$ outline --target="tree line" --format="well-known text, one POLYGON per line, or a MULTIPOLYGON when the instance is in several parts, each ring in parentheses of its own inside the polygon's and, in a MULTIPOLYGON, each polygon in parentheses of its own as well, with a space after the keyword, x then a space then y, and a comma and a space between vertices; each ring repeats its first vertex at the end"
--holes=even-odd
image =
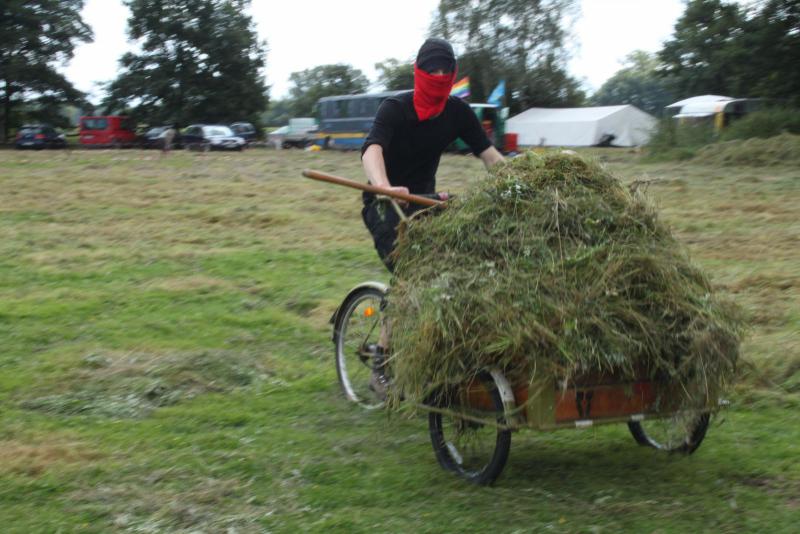
MULTIPOLYGON (((587 104, 632 104, 655 114, 674 99, 707 93, 779 99, 793 106, 800 103, 800 0, 763 0, 746 6, 727 0, 689 0, 670 38, 656 55, 637 51, 629 56, 622 68, 588 99, 580 81, 567 71, 570 24, 578 15, 578 0, 441 0, 430 24, 429 35, 444 37, 453 43, 459 56, 459 77, 469 76, 473 101, 484 101, 500 79, 506 82, 505 102, 514 114, 531 106, 564 107, 587 104)), ((252 0, 124 0, 130 11, 127 34, 137 47, 120 58, 120 76, 106 84, 101 108, 107 112, 126 113, 143 122, 185 124, 193 122, 247 120, 254 123, 281 123, 288 117, 312 115, 315 102, 322 96, 363 92, 380 87, 390 90, 413 88, 412 59, 391 58, 375 65, 379 77, 373 84, 361 71, 347 64, 323 65, 291 73, 289 97, 271 102, 264 75, 267 65, 267 43, 258 37, 252 18, 246 12, 252 0)), ((5 140, 10 130, 25 121, 64 122, 58 111, 66 102, 91 110, 92 106, 56 68, 72 59, 77 45, 93 40, 92 32, 80 16, 85 0, 6 0, 0 4, 0 132, 5 140)))
POLYGON ((594 104, 633 104, 650 113, 658 114, 670 103, 686 97, 705 94, 768 99, 787 107, 800 107, 800 19, 800 0, 762 0, 746 5, 720 0, 690 0, 675 26, 672 36, 656 54, 637 51, 630 55, 621 69, 589 99, 594 104))

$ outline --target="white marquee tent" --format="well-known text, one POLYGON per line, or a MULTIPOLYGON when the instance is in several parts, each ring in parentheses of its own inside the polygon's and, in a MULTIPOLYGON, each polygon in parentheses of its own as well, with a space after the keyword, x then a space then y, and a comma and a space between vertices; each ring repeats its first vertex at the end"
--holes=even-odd
POLYGON ((602 142, 605 136, 614 135, 612 144, 616 146, 639 146, 647 143, 657 123, 655 118, 631 105, 575 108, 532 108, 508 119, 505 131, 518 134, 518 144, 522 146, 593 146, 602 142))

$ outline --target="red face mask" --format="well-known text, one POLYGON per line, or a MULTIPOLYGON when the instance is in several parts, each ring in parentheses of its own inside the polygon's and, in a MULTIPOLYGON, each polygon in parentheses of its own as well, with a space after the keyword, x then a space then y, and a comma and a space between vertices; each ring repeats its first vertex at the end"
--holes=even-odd
POLYGON ((445 106, 456 77, 456 71, 450 74, 438 75, 432 75, 418 68, 416 64, 414 66, 414 87, 413 102, 416 113, 420 121, 424 121, 441 113, 445 106))

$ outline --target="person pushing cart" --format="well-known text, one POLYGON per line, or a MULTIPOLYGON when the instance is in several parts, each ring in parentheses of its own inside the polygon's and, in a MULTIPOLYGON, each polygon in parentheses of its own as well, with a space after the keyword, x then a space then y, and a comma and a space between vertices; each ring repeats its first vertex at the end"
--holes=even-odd
MULTIPOLYGON (((423 43, 418 52, 414 66, 414 90, 386 99, 378 109, 373 125, 361 149, 363 167, 370 184, 404 194, 433 195, 436 190, 436 175, 442 152, 460 137, 483 162, 487 169, 505 159, 492 144, 468 103, 450 94, 457 75, 457 63, 452 46, 444 39, 430 38, 423 43)), ((377 253, 391 273, 394 267, 392 253, 394 249, 400 217, 396 211, 387 206, 385 200, 369 192, 363 192, 362 218, 373 239, 377 253)), ((371 383, 373 391, 384 397, 387 381, 381 370, 383 366, 378 364, 371 383)), ((383 360, 388 347, 389 325, 382 325, 380 341, 375 348, 377 361, 383 360)), ((419 210, 422 206, 404 203, 403 208, 407 215, 419 210)))

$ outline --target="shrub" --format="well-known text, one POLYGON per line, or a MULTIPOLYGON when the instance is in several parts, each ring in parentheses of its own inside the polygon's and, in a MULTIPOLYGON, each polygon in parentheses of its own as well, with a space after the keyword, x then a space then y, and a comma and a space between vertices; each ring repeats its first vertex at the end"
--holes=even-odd
POLYGON ((654 161, 671 160, 676 159, 683 160, 692 158, 697 149, 714 141, 715 135, 713 125, 709 122, 681 123, 671 117, 660 120, 648 146, 647 159, 654 161))
POLYGON ((782 108, 772 108, 751 113, 733 122, 722 132, 721 141, 757 138, 765 139, 776 136, 782 133, 788 133, 800 135, 800 109, 782 108))

